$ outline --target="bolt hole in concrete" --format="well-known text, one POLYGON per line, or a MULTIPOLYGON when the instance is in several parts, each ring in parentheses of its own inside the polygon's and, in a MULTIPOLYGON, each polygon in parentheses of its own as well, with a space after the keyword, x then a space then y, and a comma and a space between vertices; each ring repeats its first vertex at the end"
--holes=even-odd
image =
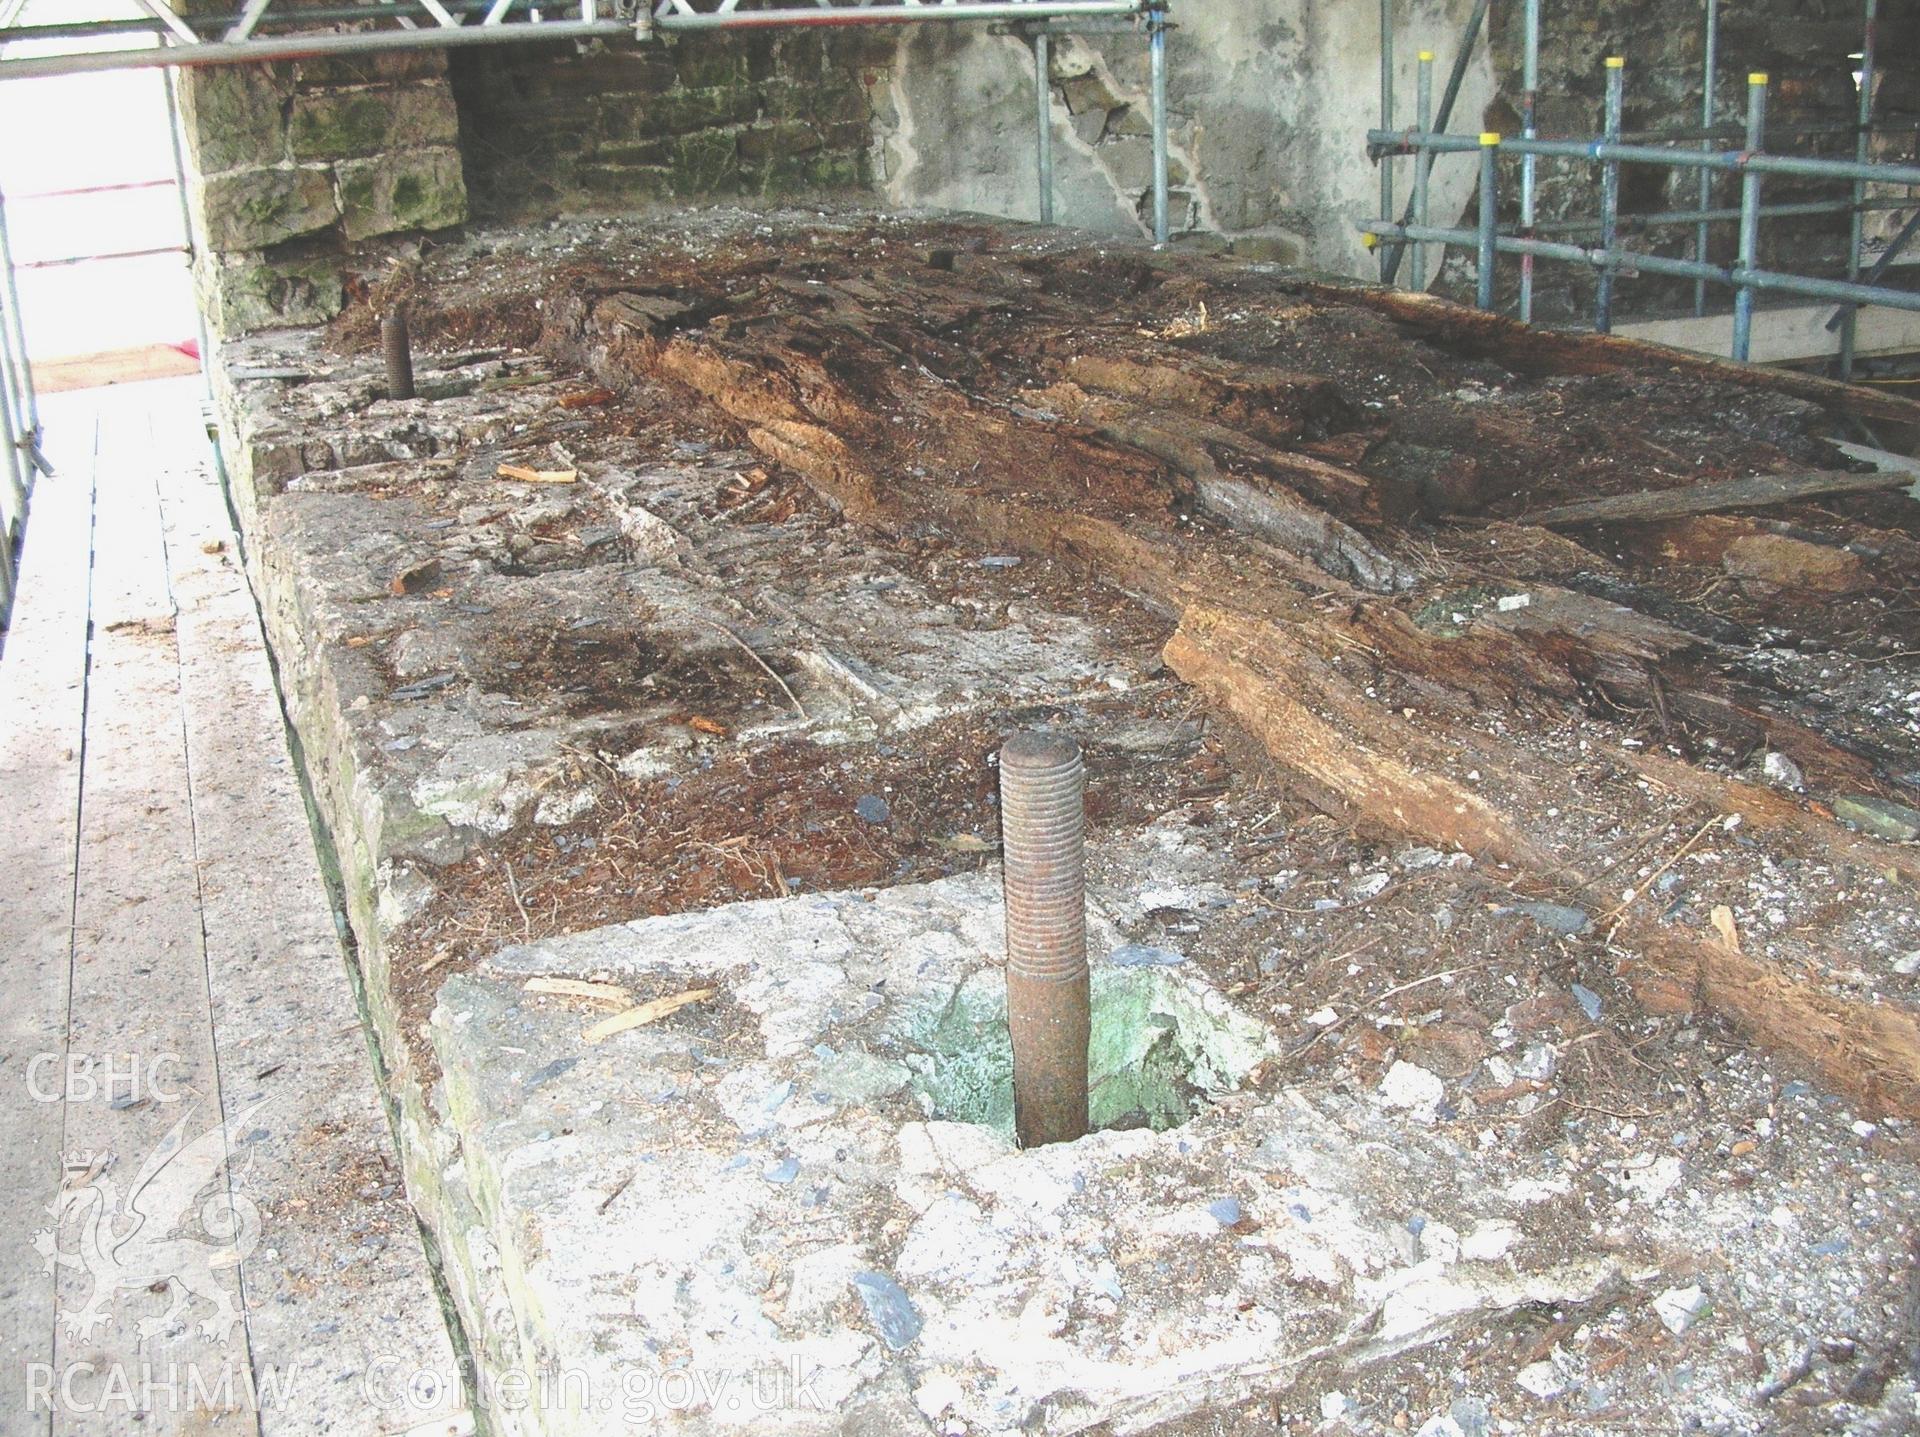
MULTIPOLYGON (((1196 1115, 1214 1096, 1234 1090, 1268 1052, 1266 1029, 1208 986, 1171 970, 1166 961, 1176 956, 1129 945, 1093 969, 1091 980, 1091 1037, 1089 1047, 1089 1105, 1091 1129, 1174 1128, 1196 1115)), ((997 967, 975 975, 946 1006, 912 1024, 905 1038, 912 1050, 903 1056, 922 1106, 935 1119, 982 1124, 1011 1138, 1014 1132, 1012 1058, 1004 980, 997 967)))

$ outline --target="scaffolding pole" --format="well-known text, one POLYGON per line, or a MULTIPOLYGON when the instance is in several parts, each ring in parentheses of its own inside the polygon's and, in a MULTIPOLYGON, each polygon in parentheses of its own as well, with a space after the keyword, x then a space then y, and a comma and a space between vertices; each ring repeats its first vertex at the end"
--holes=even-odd
MULTIPOLYGON (((1522 139, 1537 138, 1537 92, 1539 81, 1539 49, 1542 0, 1526 0, 1523 73, 1522 118, 1522 139)), ((1520 197, 1520 224, 1523 233, 1531 236, 1536 219, 1536 175, 1537 157, 1529 154, 1522 157, 1520 197)), ((1519 309, 1521 321, 1531 323, 1533 309, 1534 255, 1522 256, 1521 267, 1519 309)))
MULTIPOLYGON (((1856 139, 1855 159, 1863 163, 1869 161, 1875 80, 1877 29, 1877 0, 1865 0, 1861 62, 1858 85, 1858 112, 1860 129, 1856 139)), ((1848 257, 1848 278, 1857 281, 1861 274, 1864 202, 1866 197, 1866 181, 1856 178, 1853 188, 1854 208, 1850 225, 1848 257)), ((1843 381, 1851 379, 1854 367, 1857 320, 1856 308, 1848 305, 1841 314, 1839 376, 1843 381)))
MULTIPOLYGON (((1715 122, 1715 93, 1718 63, 1718 0, 1705 0, 1704 20, 1701 124, 1702 132, 1712 132, 1715 122)), ((1703 220, 1695 228, 1694 258, 1704 264, 1709 260, 1710 231, 1708 223, 1703 220)), ((1712 208, 1712 174, 1704 168, 1697 177, 1698 210, 1704 212, 1712 208)), ((1696 317, 1705 315, 1706 281, 1700 280, 1695 283, 1694 310, 1696 317)), ((1709 133, 1702 136, 1702 151, 1711 151, 1714 141, 1709 133)))

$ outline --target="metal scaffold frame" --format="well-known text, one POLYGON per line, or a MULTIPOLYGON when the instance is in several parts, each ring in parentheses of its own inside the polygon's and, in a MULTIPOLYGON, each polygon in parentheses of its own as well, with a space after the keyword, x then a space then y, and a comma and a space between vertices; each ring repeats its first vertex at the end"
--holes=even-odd
POLYGON ((1918 197, 1870 198, 1868 185, 1920 188, 1920 165, 1873 161, 1872 137, 1917 128, 1877 123, 1874 114, 1878 0, 1865 0, 1856 123, 1797 125, 1796 134, 1853 132, 1856 152, 1850 161, 1768 150, 1768 75, 1756 71, 1748 77, 1746 116, 1738 129, 1716 123, 1713 99, 1719 61, 1719 0, 1705 0, 1700 127, 1624 133, 1625 60, 1606 59, 1602 130, 1596 136, 1540 137, 1534 124, 1542 0, 1526 0, 1521 135, 1446 133, 1452 106, 1487 8, 1481 0, 1466 25, 1438 116, 1430 115, 1433 52, 1420 52, 1418 116, 1412 128, 1394 127, 1390 0, 1382 0, 1381 126, 1368 134, 1369 155, 1382 167, 1380 218, 1360 227, 1382 250, 1381 278, 1393 284, 1403 252, 1410 256, 1413 284, 1424 288, 1433 246, 1459 245, 1478 252, 1478 305, 1493 308, 1498 257, 1507 253, 1521 257, 1518 318, 1532 322, 1534 264, 1540 260, 1589 266, 1597 273, 1593 328, 1611 331, 1616 278, 1644 274, 1694 280, 1694 314, 1704 314, 1709 284, 1732 289, 1734 297, 1732 358, 1749 359, 1755 296, 1764 292, 1835 301, 1839 305, 1826 328, 1840 332, 1839 369, 1844 379, 1855 369, 1855 313, 1864 304, 1920 312, 1920 292, 1884 287, 1880 281, 1920 228, 1918 209, 1867 269, 1863 253, 1863 220, 1872 211, 1912 209, 1918 197), (1848 214, 1850 233, 1846 280, 1768 270, 1758 264, 1761 224, 1768 217, 1848 214), (1581 161, 1600 169, 1599 215, 1595 219, 1536 223, 1536 166, 1540 157, 1581 161), (1474 229, 1433 225, 1428 210, 1428 174, 1437 155, 1479 154, 1478 223, 1474 229), (1698 171, 1695 209, 1630 216, 1619 213, 1620 171, 1623 164, 1698 171), (1763 204, 1762 183, 1773 175, 1839 182, 1850 188, 1846 199, 1763 204), (1692 228, 1692 257, 1660 256, 1626 248, 1622 237, 1664 228, 1692 228), (1519 225, 1498 225, 1499 160, 1508 154, 1519 157, 1519 225), (1414 158, 1413 197, 1397 221, 1393 213, 1392 159, 1403 154, 1414 158), (1708 258, 1711 226, 1738 224, 1736 259, 1728 266, 1708 258), (1740 176, 1741 198, 1738 208, 1712 208, 1711 181, 1716 172, 1740 176), (1598 237, 1598 245, 1543 238, 1549 233, 1598 237))
POLYGON ((15 586, 15 555, 25 526, 29 498, 37 476, 52 470, 39 449, 42 435, 37 396, 30 367, 7 229, 4 197, 0 195, 0 447, 5 453, 0 459, 0 621, 10 612, 15 586))
POLYGON ((303 58, 321 54, 457 47, 477 44, 583 40, 689 31, 984 21, 1028 21, 1141 15, 1165 6, 1155 0, 659 0, 650 6, 646 0, 343 0, 336 4, 297 4, 290 0, 233 0, 240 8, 225 15, 180 15, 163 0, 135 0, 145 18, 20 25, 28 0, 0 0, 0 79, 118 68, 231 64, 303 58), (62 40, 94 40, 118 35, 159 38, 158 47, 141 49, 53 48, 62 40), (38 54, 6 56, 6 46, 35 41, 38 54))

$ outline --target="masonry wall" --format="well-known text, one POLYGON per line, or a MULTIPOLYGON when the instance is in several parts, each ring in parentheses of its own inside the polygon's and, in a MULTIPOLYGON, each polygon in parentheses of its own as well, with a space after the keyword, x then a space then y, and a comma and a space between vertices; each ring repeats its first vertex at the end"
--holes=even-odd
POLYGON ((640 44, 603 45, 581 55, 570 46, 506 47, 455 53, 450 62, 472 208, 478 218, 509 220, 591 211, 641 210, 663 204, 731 199, 765 203, 819 191, 865 191, 871 177, 873 58, 887 55, 868 34, 776 33, 663 37, 640 44))
POLYGON ((773 203, 815 193, 867 193, 873 169, 873 94, 884 89, 883 72, 870 62, 892 54, 867 31, 827 38, 811 31, 778 34, 675 37, 633 42, 488 47, 180 71, 179 96, 193 179, 201 302, 217 335, 326 321, 343 309, 350 272, 364 267, 367 242, 447 230, 472 220, 519 221, 563 214, 643 211, 663 205, 721 201, 773 203))
MULTIPOLYGON (((1176 232, 1209 231, 1235 236, 1242 251, 1343 273, 1363 273, 1373 264, 1353 223, 1377 211, 1378 179, 1364 155, 1364 131, 1377 122, 1379 11, 1376 0, 1254 0, 1233 4, 1175 0, 1169 54, 1171 225, 1176 232)), ((974 27, 925 26, 898 36, 880 124, 882 167, 876 179, 892 203, 943 205, 1031 219, 1038 209, 1032 59, 1024 40, 974 27)), ((1105 234, 1143 234, 1151 221, 1147 47, 1141 34, 1058 39, 1051 72, 1057 219, 1105 234)), ((1402 33, 1457 36, 1472 0, 1396 0, 1402 33)), ((1494 70, 1484 38, 1472 57, 1462 91, 1462 113, 1476 115, 1493 98, 1494 70)), ((1435 194, 1436 209, 1458 209, 1470 192, 1470 176, 1442 173, 1435 194)), ((1401 85, 1413 96, 1414 46, 1402 44, 1401 85)))
POLYGON ((181 114, 193 175, 189 190, 200 253, 195 272, 203 309, 216 333, 231 334, 276 324, 306 324, 329 319, 343 307, 346 253, 354 246, 380 236, 448 228, 468 218, 467 192, 458 145, 459 124, 443 53, 422 51, 403 54, 325 58, 280 64, 215 67, 177 71, 181 114))

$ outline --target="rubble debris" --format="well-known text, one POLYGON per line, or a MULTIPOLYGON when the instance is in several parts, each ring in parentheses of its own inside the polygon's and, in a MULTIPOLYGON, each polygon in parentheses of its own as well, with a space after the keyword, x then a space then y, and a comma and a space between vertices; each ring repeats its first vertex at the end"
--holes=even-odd
POLYGON ((1888 842, 1905 843, 1920 840, 1920 810, 1888 799, 1870 795, 1847 794, 1834 798, 1833 811, 1840 821, 1888 842))

